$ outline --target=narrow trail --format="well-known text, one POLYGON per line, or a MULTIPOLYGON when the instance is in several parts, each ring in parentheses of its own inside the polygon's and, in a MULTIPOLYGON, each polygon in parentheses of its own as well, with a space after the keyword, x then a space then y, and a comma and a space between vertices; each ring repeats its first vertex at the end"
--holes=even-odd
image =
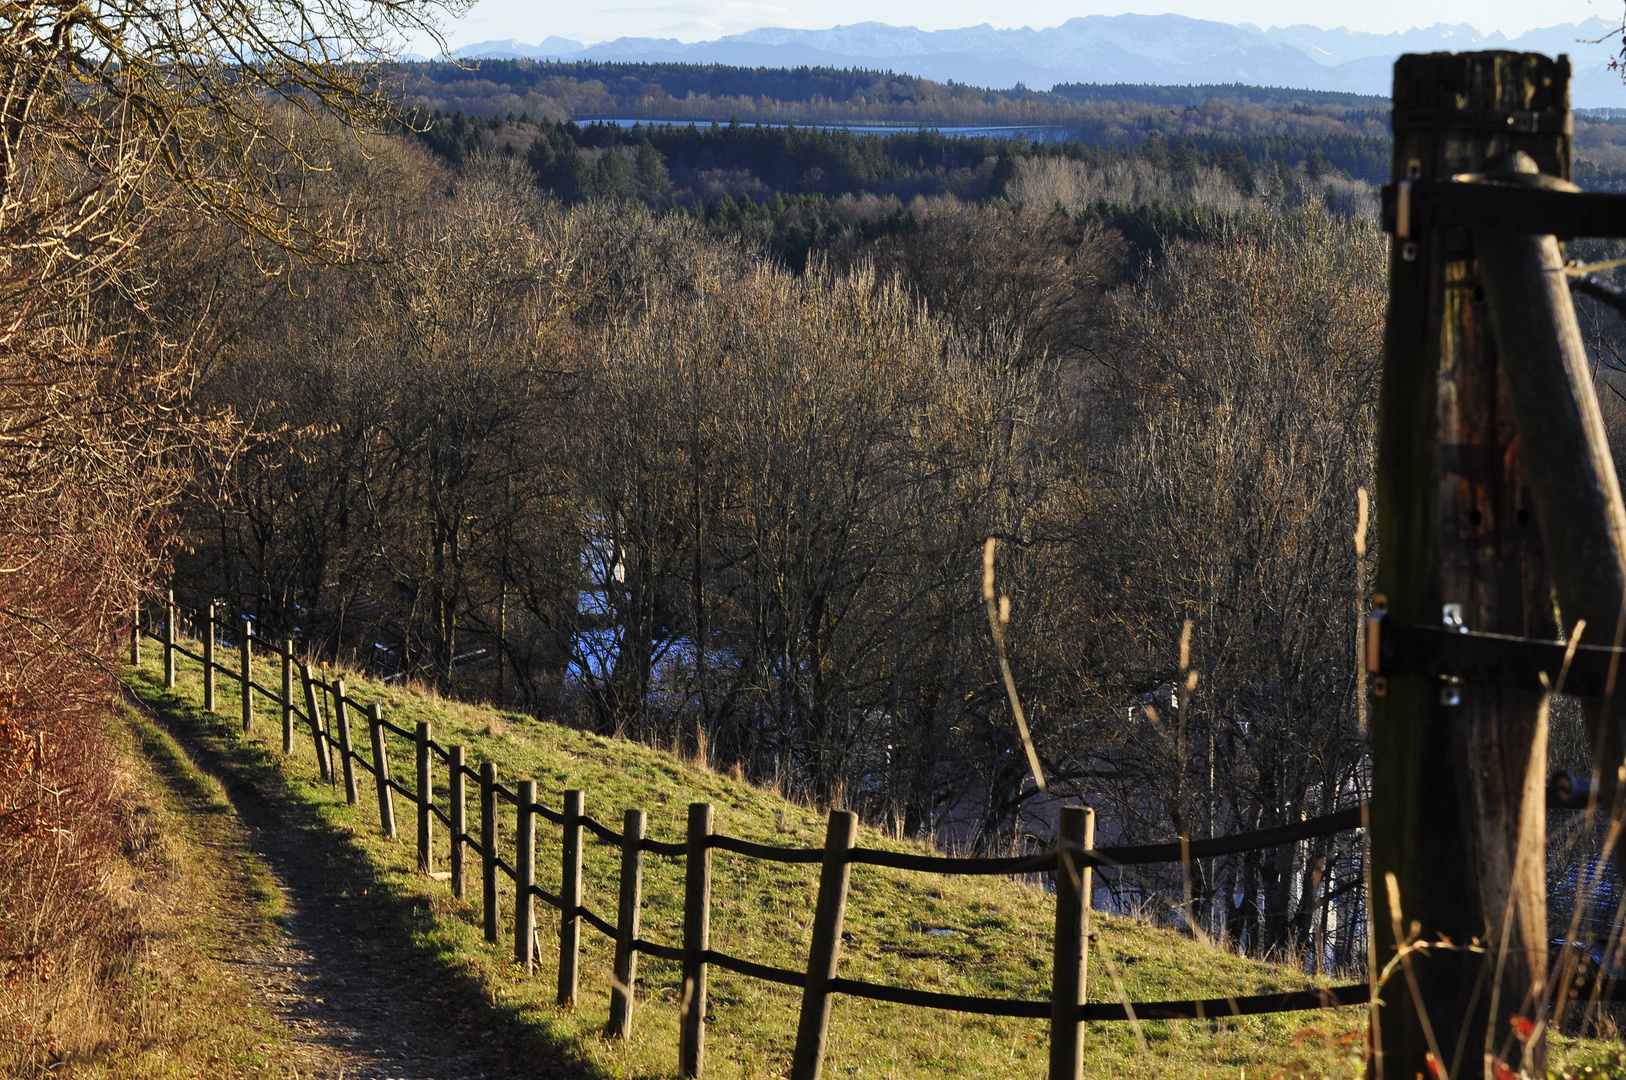
MULTIPOLYGON (((281 1020, 290 1036, 285 1058, 268 1069, 269 1075, 307 1080, 490 1080, 585 1077, 590 1073, 492 1003, 474 982, 442 967, 411 939, 410 926, 429 915, 373 886, 370 870, 345 837, 312 818, 298 803, 267 789, 262 768, 231 751, 189 738, 184 724, 135 700, 137 707, 174 739, 198 769, 221 783, 242 831, 245 849, 237 857, 262 859, 283 898, 282 930, 266 943, 244 940, 226 961, 270 1013, 281 1020)), ((148 755, 155 769, 177 792, 184 784, 175 767, 148 755)))

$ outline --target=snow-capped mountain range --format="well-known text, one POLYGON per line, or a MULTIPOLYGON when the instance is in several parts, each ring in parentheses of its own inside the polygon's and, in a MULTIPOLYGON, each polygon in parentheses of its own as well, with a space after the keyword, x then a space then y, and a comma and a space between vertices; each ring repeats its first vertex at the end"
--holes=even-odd
POLYGON ((553 36, 533 46, 511 40, 482 42, 455 50, 462 57, 715 63, 755 67, 834 66, 889 70, 938 80, 1005 89, 1018 83, 1044 90, 1060 82, 1182 84, 1237 83, 1388 95, 1393 58, 1406 52, 1506 49, 1570 55, 1575 73, 1571 99, 1577 107, 1626 107, 1626 88, 1608 64, 1620 51, 1620 25, 1598 17, 1507 37, 1499 32, 1483 33, 1468 25, 1438 25, 1385 35, 1302 25, 1265 28, 1164 14, 1077 17, 1051 29, 995 29, 990 24, 935 32, 871 22, 820 30, 764 28, 705 42, 684 43, 674 39, 622 38, 590 45, 553 36))

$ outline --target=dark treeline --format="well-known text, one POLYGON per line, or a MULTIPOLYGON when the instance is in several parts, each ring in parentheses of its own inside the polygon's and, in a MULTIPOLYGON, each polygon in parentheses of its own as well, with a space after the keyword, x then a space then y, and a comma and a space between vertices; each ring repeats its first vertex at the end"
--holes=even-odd
POLYGON ((522 60, 481 60, 471 67, 442 63, 402 64, 401 78, 420 108, 489 118, 523 114, 551 120, 624 119, 808 124, 969 125, 1049 125, 1073 130, 1083 142, 1137 142, 1154 129, 1172 137, 1214 135, 1380 135, 1386 132, 1387 110, 1382 99, 1319 92, 1233 86, 1173 88, 1066 84, 1050 92, 986 89, 885 72, 827 68, 757 69, 710 65, 578 62, 554 63, 522 60))
POLYGON ((1131 102, 1182 107, 1199 107, 1211 101, 1218 101, 1289 109, 1325 105, 1349 106, 1379 114, 1388 112, 1389 100, 1383 97, 1344 92, 1230 84, 1201 84, 1181 85, 1058 83, 1048 92, 1051 97, 1072 101, 1131 102))
MULTIPOLYGON (((468 131, 483 121, 498 126, 516 117, 554 122, 608 119, 753 125, 1046 126, 1087 150, 1135 150, 1154 137, 1211 158, 1237 150, 1255 167, 1266 161, 1318 163, 1374 185, 1388 181, 1390 133, 1385 101, 1352 94, 1245 86, 1160 86, 1061 84, 1049 92, 984 89, 874 71, 815 68, 757 69, 711 65, 493 60, 472 67, 432 63, 402 65, 402 78, 423 115, 438 113, 462 134, 440 140, 446 146, 477 141, 468 131)), ((1612 190, 1626 172, 1626 125, 1617 116, 1577 115, 1574 141, 1579 165, 1593 165, 1603 189, 1612 190)), ((1060 151, 1078 157, 1084 150, 1060 151)))
POLYGON ((780 255, 799 267, 820 238, 863 217, 870 229, 908 226, 905 205, 919 198, 949 197, 964 201, 1057 199, 1070 204, 1079 198, 1079 185, 1102 187, 1093 201, 1109 216, 1128 204, 1165 204, 1164 218, 1180 218, 1191 203, 1261 200, 1280 206, 1316 201, 1340 213, 1370 213, 1371 194, 1348 174, 1378 169, 1376 140, 1355 137, 1168 140, 1157 131, 1135 146, 1029 143, 985 137, 959 137, 925 129, 880 137, 838 129, 749 125, 632 125, 553 123, 528 119, 482 120, 460 114, 419 117, 420 139, 454 165, 482 154, 522 157, 542 187, 564 202, 639 199, 653 206, 675 206, 709 219, 745 223, 774 242, 780 255), (1030 179, 1062 173, 1079 182, 1040 196, 1030 179))

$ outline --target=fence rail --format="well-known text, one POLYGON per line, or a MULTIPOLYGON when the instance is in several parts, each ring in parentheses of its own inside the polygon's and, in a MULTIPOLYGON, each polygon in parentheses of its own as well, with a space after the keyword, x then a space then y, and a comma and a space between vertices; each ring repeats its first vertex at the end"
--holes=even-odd
POLYGON ((529 968, 536 949, 533 899, 559 911, 559 1004, 570 1005, 575 999, 581 923, 617 942, 608 1035, 625 1038, 631 1033, 636 961, 640 954, 682 965, 685 986, 680 1013, 679 1069, 688 1078, 702 1075, 706 971, 710 967, 804 991, 791 1080, 816 1080, 821 1071, 830 998, 837 994, 936 1010, 1051 1021, 1050 1080, 1078 1080, 1082 1075, 1081 1024, 1088 1021, 1239 1016, 1365 1004, 1370 998, 1367 984, 1249 996, 1161 1002, 1084 1002, 1091 868, 1182 862, 1261 849, 1361 827, 1363 808, 1356 807, 1282 827, 1203 840, 1098 848, 1093 845, 1093 811, 1073 806, 1062 811, 1062 842, 1052 851, 1000 859, 935 856, 853 846, 857 819, 848 811, 832 811, 822 848, 794 848, 756 843, 712 831, 711 804, 692 804, 686 843, 661 842, 643 836, 644 811, 629 810, 620 833, 585 814, 583 792, 567 791, 562 812, 536 800, 534 781, 498 784, 494 764, 464 765, 464 747, 437 742, 428 722, 409 730, 385 720, 381 705, 347 696, 342 679, 324 680, 295 658, 291 640, 281 643, 282 689, 275 692, 252 679, 252 619, 220 620, 211 604, 197 621, 209 644, 201 655, 176 640, 180 609, 169 595, 158 631, 136 619, 131 638, 131 663, 139 663, 142 637, 161 643, 165 686, 175 688, 177 654, 205 665, 206 708, 213 712, 215 673, 234 679, 242 689, 244 730, 251 728, 254 690, 282 709, 284 753, 292 753, 294 720, 308 729, 323 779, 336 785, 332 761, 339 756, 348 804, 359 803, 353 765, 374 779, 383 834, 395 837, 392 792, 411 802, 416 811, 419 870, 433 874, 435 822, 449 835, 452 889, 463 896, 465 857, 471 854, 480 866, 486 940, 500 941, 497 874, 514 882, 513 947, 516 961, 529 968), (850 868, 855 865, 951 875, 1056 874, 1057 909, 1051 1000, 1000 999, 870 983, 837 975, 850 868), (709 934, 712 850, 782 864, 821 864, 808 966, 803 972, 775 967, 710 949, 709 934), (643 853, 647 853, 686 860, 682 944, 676 947, 639 937, 643 853), (582 834, 623 849, 616 924, 582 905, 582 834), (561 895, 535 884, 537 816, 561 829, 561 895), (388 758, 389 734, 414 745, 416 786, 392 778, 388 758), (236 672, 214 655, 217 630, 239 626, 236 672), (500 805, 513 806, 513 861, 499 854, 500 805), (372 761, 351 746, 351 715, 367 717, 372 761), (435 761, 446 767, 453 794, 446 808, 434 800, 435 761), (478 836, 465 829, 468 780, 481 801, 478 836), (293 700, 296 674, 306 707, 293 700))

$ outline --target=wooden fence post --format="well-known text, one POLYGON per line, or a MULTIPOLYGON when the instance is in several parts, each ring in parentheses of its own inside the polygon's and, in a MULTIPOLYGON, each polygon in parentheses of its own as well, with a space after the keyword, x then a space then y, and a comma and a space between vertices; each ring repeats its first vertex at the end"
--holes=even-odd
POLYGON ((281 693, 282 747, 284 755, 292 754, 293 745, 293 642, 291 638, 284 638, 281 659, 281 693))
POLYGON ((616 942, 609 1013, 606 1031, 608 1037, 625 1039, 631 1036, 636 979, 637 959, 636 943, 640 931, 643 841, 646 827, 645 812, 640 809, 627 809, 624 815, 616 942))
POLYGON ((205 609, 203 644, 204 711, 212 714, 216 711, 215 650, 215 634, 216 620, 214 603, 209 603, 205 609))
POLYGON ((574 1007, 578 986, 582 893, 582 818, 584 814, 584 793, 578 789, 564 792, 561 859, 561 892, 557 1002, 561 1006, 574 1007))
POLYGON ((251 645, 254 624, 251 618, 245 615, 241 620, 242 625, 240 640, 242 727, 244 732, 251 731, 253 720, 252 651, 251 645))
POLYGON ((680 1073, 688 1079, 702 1076, 704 1057, 704 1032, 707 992, 705 953, 709 950, 709 925, 711 881, 711 842, 713 807, 708 803, 692 803, 689 808, 686 853, 682 948, 682 981, 680 1005, 680 1073))
POLYGON ((172 690, 176 684, 176 670, 175 647, 176 634, 175 627, 177 612, 174 600, 174 593, 172 589, 167 592, 166 602, 163 652, 164 686, 172 690))
POLYGON ((132 667, 139 667, 141 660, 141 606, 138 600, 134 609, 130 640, 130 662, 132 667))
POLYGON ((358 796, 354 765, 352 737, 345 697, 345 685, 342 677, 336 677, 333 685, 334 723, 338 733, 347 805, 357 805, 358 796))
POLYGON ((494 763, 485 760, 481 765, 480 797, 481 807, 481 841, 483 928, 486 941, 495 945, 500 938, 498 881, 498 857, 496 775, 494 763))
MULTIPOLYGON (((1412 952, 1406 972, 1372 993, 1372 1074, 1390 1079, 1489 1072, 1484 1048, 1508 1042, 1508 1017, 1546 978, 1543 770, 1546 737, 1538 691, 1471 681, 1456 687, 1424 674, 1394 673, 1374 689, 1371 711, 1372 795, 1370 803, 1371 977, 1377 979, 1415 926, 1422 941, 1473 941, 1508 924, 1513 937, 1482 952, 1444 949, 1412 952)), ((1386 622, 1554 639, 1552 592, 1524 462, 1539 433, 1520 427, 1518 394, 1493 340, 1484 238, 1463 228, 1441 228, 1392 238, 1389 249, 1390 290, 1378 413, 1376 500, 1379 563, 1373 589, 1387 600, 1386 622)), ((1394 67, 1392 176, 1398 200, 1412 183, 1492 171, 1509 153, 1526 152, 1549 177, 1569 178, 1568 62, 1531 54, 1483 52, 1400 56, 1394 67)), ((1540 1034, 1524 1047, 1531 1072, 1544 1073, 1540 1034)), ((1612 609, 1599 638, 1606 643, 1617 614, 1612 609)), ((1536 299, 1522 293, 1505 302, 1523 307, 1536 299)))
POLYGON ((451 886, 454 897, 463 900, 465 892, 465 870, 464 847, 466 836, 466 812, 465 751, 461 745, 449 747, 449 793, 451 886))
POLYGON ((813 924, 809 959, 791 1071, 791 1080, 818 1080, 822 1068, 831 999, 830 985, 836 975, 850 874, 850 852, 856 840, 856 815, 850 811, 834 810, 830 813, 813 924))
POLYGON ((320 775, 322 780, 332 782, 332 772, 326 739, 314 683, 308 663, 300 665, 308 718, 320 775))
POLYGON ((1082 1080, 1083 1027, 1078 1008, 1085 1002, 1087 950, 1087 915, 1092 884, 1092 869, 1079 857, 1093 846, 1094 811, 1083 807, 1064 807, 1060 812, 1058 835, 1058 862, 1055 874, 1056 898, 1049 1067, 1048 1080, 1082 1080))
POLYGON ((426 874, 433 873, 432 829, 433 815, 433 801, 431 747, 431 724, 426 721, 418 722, 416 733, 417 819, 418 870, 426 874))
POLYGON ((532 967, 534 952, 535 919, 534 914, 535 859, 534 825, 535 781, 525 780, 516 785, 518 806, 517 810, 515 880, 514 961, 529 971, 532 967))
POLYGON ((369 725, 375 765, 375 775, 382 833, 388 838, 396 839, 396 831, 386 733, 383 726, 381 705, 375 702, 369 706, 369 725))

